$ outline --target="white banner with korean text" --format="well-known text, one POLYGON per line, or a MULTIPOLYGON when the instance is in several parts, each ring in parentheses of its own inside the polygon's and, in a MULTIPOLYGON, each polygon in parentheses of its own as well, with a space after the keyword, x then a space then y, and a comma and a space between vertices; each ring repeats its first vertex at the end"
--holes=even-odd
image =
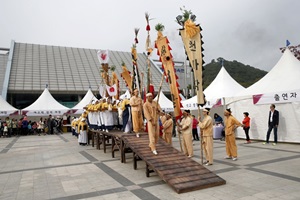
POLYGON ((253 95, 253 104, 269 104, 284 103, 295 102, 300 101, 300 96, 297 94, 300 94, 300 88, 299 90, 295 90, 272 93, 262 94, 253 95))
MULTIPOLYGON (((183 107, 180 109, 189 110, 197 110, 198 108, 197 100, 197 96, 195 96, 191 98, 186 100, 181 101, 181 103, 183 107)), ((221 98, 216 98, 218 99, 213 99, 207 100, 205 105, 203 106, 206 107, 211 108, 215 108, 221 106, 225 105, 224 104, 223 99, 221 98)))

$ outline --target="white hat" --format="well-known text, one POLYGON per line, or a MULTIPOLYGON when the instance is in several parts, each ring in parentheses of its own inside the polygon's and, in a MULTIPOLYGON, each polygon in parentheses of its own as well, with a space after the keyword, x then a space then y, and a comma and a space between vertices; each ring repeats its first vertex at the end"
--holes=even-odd
POLYGON ((148 93, 147 92, 146 97, 153 96, 153 94, 152 93, 148 93))

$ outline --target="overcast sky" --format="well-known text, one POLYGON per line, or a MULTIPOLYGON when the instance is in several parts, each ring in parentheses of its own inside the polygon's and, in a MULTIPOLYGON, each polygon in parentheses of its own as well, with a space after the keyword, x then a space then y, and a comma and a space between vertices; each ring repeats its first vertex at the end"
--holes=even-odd
POLYGON ((145 12, 150 13, 150 18, 155 18, 150 21, 152 44, 156 38, 154 27, 157 23, 162 23, 165 27, 164 33, 169 39, 173 55, 176 60, 183 61, 185 58, 182 41, 178 33, 179 26, 175 21, 176 16, 181 14, 180 6, 190 10, 197 16, 196 22, 201 25, 204 44, 204 59, 207 64, 213 59, 220 57, 230 61, 235 60, 268 71, 274 66, 282 55, 278 48, 284 46, 287 39, 294 45, 300 44, 300 0, 294 0, 105 0, 0 0, 0 47, 10 47, 11 40, 22 43, 28 43, 61 46, 124 51, 130 51, 134 38, 134 28, 140 28, 139 37, 138 52, 145 52, 146 27, 145 12))

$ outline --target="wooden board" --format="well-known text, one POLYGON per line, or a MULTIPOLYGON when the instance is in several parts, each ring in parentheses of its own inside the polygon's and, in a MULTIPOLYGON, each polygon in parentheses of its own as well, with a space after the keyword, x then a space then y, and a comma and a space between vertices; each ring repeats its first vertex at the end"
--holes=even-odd
POLYGON ((139 157, 146 162, 147 166, 153 170, 167 183, 178 193, 182 193, 216 186, 226 184, 226 181, 204 167, 197 162, 190 158, 188 158, 182 153, 177 150, 170 145, 167 144, 160 138, 156 147, 159 155, 154 155, 149 148, 149 140, 146 134, 142 136, 143 137, 138 138, 126 135, 121 138, 134 152, 139 157))
POLYGON ((102 132, 100 133, 104 136, 108 136, 115 140, 115 145, 120 145, 119 141, 123 142, 124 148, 119 148, 122 146, 116 146, 116 148, 112 148, 112 152, 116 149, 121 150, 121 160, 125 161, 125 147, 131 149, 134 153, 137 156, 146 162, 147 167, 147 171, 153 170, 169 185, 178 193, 182 193, 221 185, 226 184, 226 181, 192 159, 187 157, 182 153, 170 145, 166 143, 160 138, 156 147, 159 155, 154 155, 151 151, 149 147, 149 139, 147 133, 142 133, 138 139, 135 134, 126 134, 119 131, 112 131, 108 133, 102 132))

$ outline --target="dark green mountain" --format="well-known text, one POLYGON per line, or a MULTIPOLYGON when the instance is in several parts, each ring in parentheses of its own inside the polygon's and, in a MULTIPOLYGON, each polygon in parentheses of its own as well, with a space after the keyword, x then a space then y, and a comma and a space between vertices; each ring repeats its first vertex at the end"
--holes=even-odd
POLYGON ((203 83, 204 89, 213 81, 219 72, 221 68, 222 65, 220 61, 223 60, 223 66, 233 79, 246 88, 250 86, 254 83, 261 79, 261 78, 267 74, 267 72, 253 67, 248 65, 245 65, 237 61, 229 61, 222 59, 224 58, 219 58, 216 60, 212 60, 211 63, 205 65, 203 73, 204 73, 204 78, 203 83))

